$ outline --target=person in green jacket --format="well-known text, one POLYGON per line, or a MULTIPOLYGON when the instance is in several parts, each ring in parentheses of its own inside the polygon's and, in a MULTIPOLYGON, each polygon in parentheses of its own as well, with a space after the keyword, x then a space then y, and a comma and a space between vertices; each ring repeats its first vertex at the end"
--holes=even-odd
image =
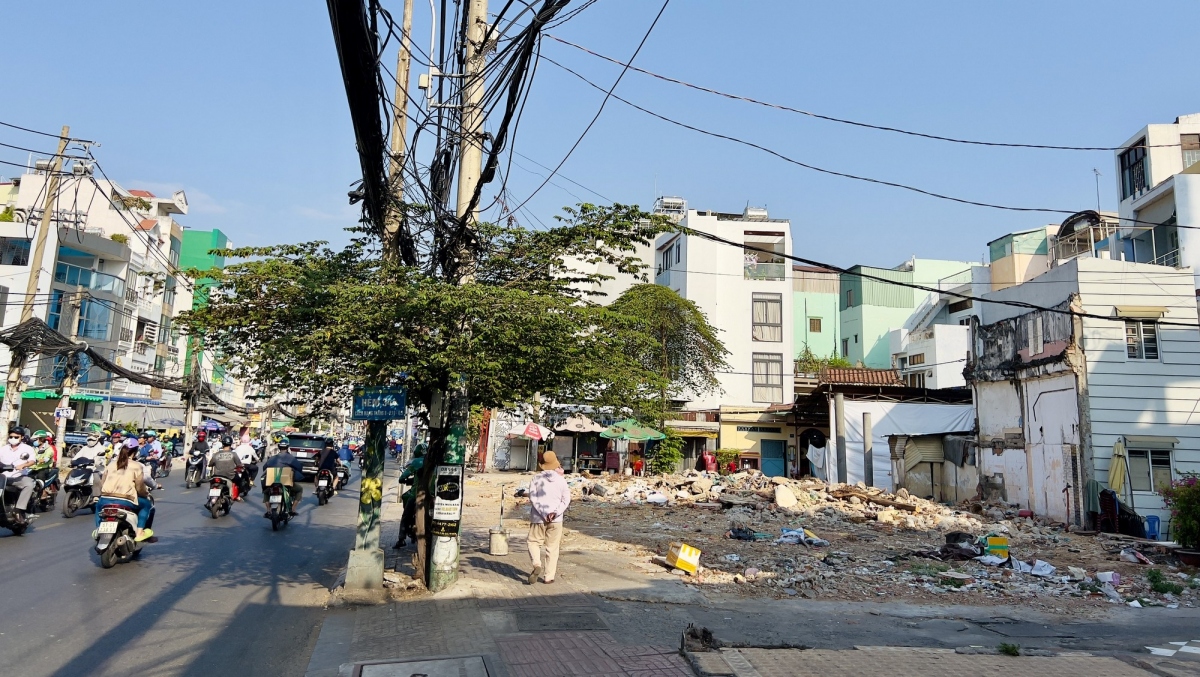
POLYGON ((415 504, 416 486, 415 479, 423 467, 427 445, 419 444, 414 449, 414 456, 405 469, 399 479, 399 484, 411 483, 410 487, 402 495, 404 507, 399 532, 399 539, 393 548, 400 549, 405 545, 406 537, 414 543, 416 542, 415 525, 415 504))

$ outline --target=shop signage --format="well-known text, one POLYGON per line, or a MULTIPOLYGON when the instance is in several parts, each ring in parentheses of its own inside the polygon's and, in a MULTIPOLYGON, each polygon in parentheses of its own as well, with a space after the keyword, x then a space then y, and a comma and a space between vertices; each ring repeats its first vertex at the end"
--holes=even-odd
POLYGON ((780 434, 783 430, 779 427, 755 426, 745 425, 747 426, 737 426, 737 432, 763 433, 769 433, 780 434))

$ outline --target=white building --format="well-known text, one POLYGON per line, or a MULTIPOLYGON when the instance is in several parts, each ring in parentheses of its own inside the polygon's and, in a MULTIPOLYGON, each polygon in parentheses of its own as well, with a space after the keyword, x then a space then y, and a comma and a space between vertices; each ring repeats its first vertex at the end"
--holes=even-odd
POLYGON ((793 317, 791 266, 782 256, 791 252, 790 221, 770 218, 765 209, 748 208, 740 214, 684 209, 680 219, 683 229, 711 234, 736 243, 734 247, 685 232, 661 234, 655 242, 655 282, 673 289, 681 296, 695 303, 717 330, 728 352, 729 371, 719 375, 721 391, 702 395, 677 393, 687 409, 716 409, 721 405, 763 405, 791 403, 793 394, 793 317))
POLYGON ((1060 264, 1034 280, 985 295, 987 300, 1028 302, 1060 312, 981 303, 981 325, 976 327, 970 378, 974 390, 980 446, 979 469, 983 492, 1057 520, 1087 525, 1085 514, 1096 509, 1092 498, 1107 481, 1114 446, 1119 440, 1128 451, 1129 483, 1113 489, 1141 515, 1158 515, 1167 534, 1169 515, 1156 491, 1184 472, 1200 472, 1200 415, 1195 404, 1200 387, 1200 340, 1192 270, 1082 256, 1060 264))
MULTIPOLYGON (((1118 189, 1120 197, 1121 242, 1114 242, 1113 258, 1200 270, 1200 230, 1194 230, 1200 226, 1200 113, 1180 116, 1172 124, 1149 124, 1129 138, 1115 154, 1118 189)), ((1195 287, 1200 288, 1200 278, 1195 287)))
POLYGON ((889 334, 893 359, 902 380, 910 387, 933 389, 964 387, 966 383, 963 374, 970 348, 970 327, 958 324, 933 324, 915 331, 896 329, 889 334))

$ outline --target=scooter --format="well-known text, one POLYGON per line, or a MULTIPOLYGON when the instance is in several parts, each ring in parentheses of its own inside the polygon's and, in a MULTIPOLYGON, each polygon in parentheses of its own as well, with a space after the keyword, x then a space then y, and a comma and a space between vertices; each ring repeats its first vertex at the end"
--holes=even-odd
POLYGON ((267 516, 271 521, 273 531, 285 528, 290 521, 292 509, 292 501, 291 492, 284 484, 277 482, 267 486, 264 490, 269 508, 267 516))
POLYGON ((205 461, 205 456, 204 452, 197 450, 193 450, 190 454, 187 460, 185 475, 185 487, 188 489, 198 486, 202 478, 201 471, 205 461))
POLYGON ((93 460, 86 458, 77 458, 70 463, 71 470, 65 482, 64 489, 66 495, 62 509, 63 517, 72 518, 78 510, 84 508, 90 508, 94 512, 98 497, 94 490, 94 485, 96 474, 93 460))
POLYGON ((327 469, 320 469, 315 479, 315 492, 319 506, 325 505, 332 496, 334 491, 335 480, 331 471, 327 469))
POLYGON ((340 490, 348 484, 350 480, 350 469, 347 465, 339 463, 339 464, 336 470, 336 477, 335 490, 340 490))
POLYGON ((172 466, 172 454, 164 452, 160 457, 157 471, 155 475, 156 479, 169 476, 172 466))
MULTIPOLYGON (((127 563, 133 560, 140 552, 144 544, 135 540, 137 532, 137 512, 123 505, 109 504, 100 509, 100 522, 95 534, 96 545, 94 549, 100 556, 101 566, 106 569, 111 568, 118 563, 127 563)), ((153 520, 153 511, 147 523, 145 528, 151 528, 153 520)))
POLYGON ((209 497, 205 506, 210 512, 213 519, 217 519, 221 514, 228 515, 232 507, 233 502, 232 493, 232 483, 228 479, 218 476, 214 476, 210 481, 209 497))
MULTIPOLYGON (((20 489, 9 485, 6 476, 0 474, 0 527, 8 529, 16 536, 22 535, 36 517, 35 515, 27 515, 22 518, 18 513, 15 506, 20 493, 20 489)), ((13 466, 5 465, 0 465, 0 473, 12 470, 13 466)), ((31 506, 35 500, 35 496, 31 501, 31 506)))
POLYGON ((29 476, 34 479, 35 485, 33 497, 30 504, 31 511, 40 512, 47 512, 55 507, 57 495, 60 489, 60 482, 57 468, 47 468, 39 470, 32 471, 29 476))

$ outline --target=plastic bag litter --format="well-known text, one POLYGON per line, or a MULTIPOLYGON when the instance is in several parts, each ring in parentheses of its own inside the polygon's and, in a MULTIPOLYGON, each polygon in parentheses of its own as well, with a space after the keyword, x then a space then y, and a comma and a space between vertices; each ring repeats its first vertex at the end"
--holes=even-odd
POLYGON ((772 537, 768 534, 756 532, 744 527, 736 527, 725 533, 726 538, 745 541, 749 541, 766 540, 772 537))
POLYGON ((739 562, 741 559, 739 555, 735 553, 723 555, 723 560, 731 562, 739 562))
POLYGON ((973 558, 974 560, 990 566, 998 566, 1002 565, 1008 561, 1008 558, 1003 558, 993 555, 984 555, 973 558))
POLYGON ((1132 548, 1125 548, 1120 553, 1120 558, 1124 561, 1132 563, 1145 564, 1151 564, 1150 560, 1138 551, 1132 548))
POLYGON ((775 544, 802 544, 809 547, 826 547, 830 545, 829 541, 819 538, 816 534, 806 528, 794 529, 783 528, 781 537, 775 540, 775 544))
POLYGON ((1042 577, 1048 577, 1052 575, 1057 568, 1042 560, 1037 560, 1031 565, 1020 560, 1012 559, 1011 564, 1012 568, 1022 573, 1028 573, 1035 576, 1042 577))
POLYGON ((649 503, 657 505, 663 505, 667 504, 669 500, 667 496, 660 492, 655 491, 648 494, 645 500, 649 503))

